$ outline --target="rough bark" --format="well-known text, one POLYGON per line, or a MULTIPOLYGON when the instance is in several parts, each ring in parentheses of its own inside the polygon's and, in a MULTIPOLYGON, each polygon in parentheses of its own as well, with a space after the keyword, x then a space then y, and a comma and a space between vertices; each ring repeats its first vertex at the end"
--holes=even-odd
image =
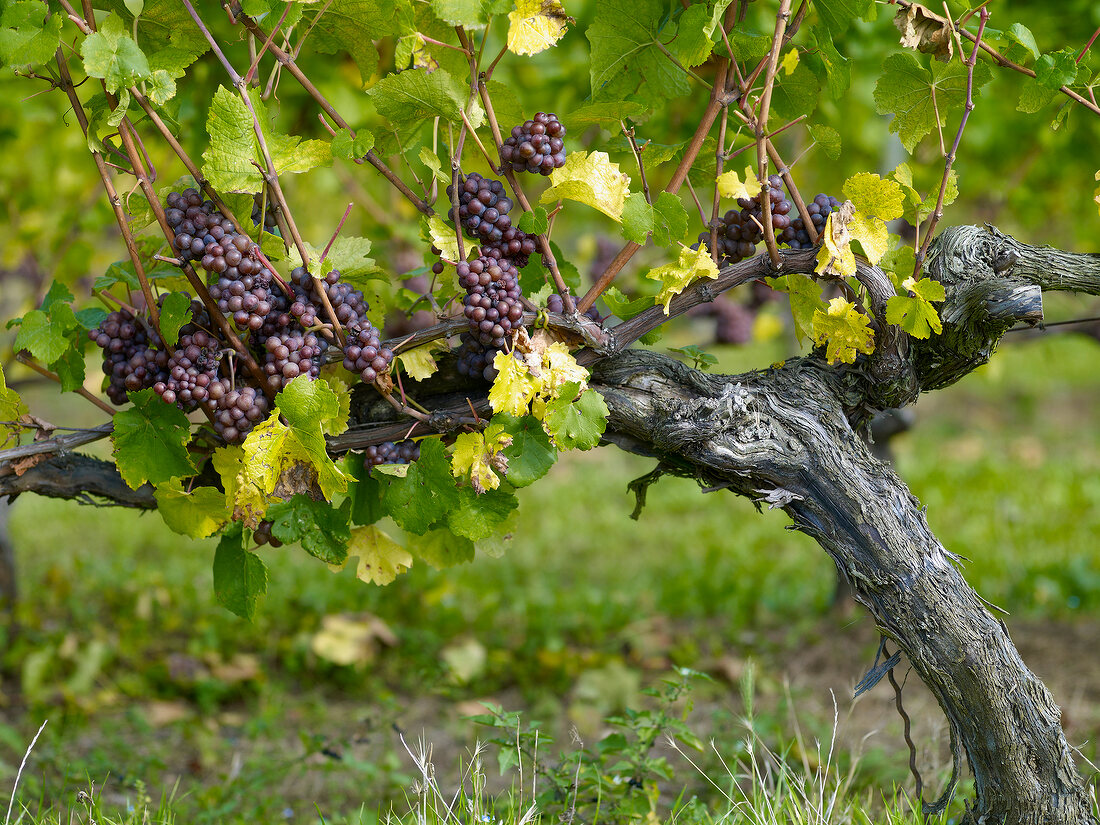
MULTIPOLYGON (((1060 725, 1060 711, 1047 690, 1022 662, 1003 623, 993 618, 957 569, 954 556, 931 534, 919 504, 889 467, 876 460, 859 432, 877 412, 910 403, 921 392, 949 385, 989 359, 1001 335, 1015 324, 1041 320, 1043 288, 1100 293, 1100 258, 1023 245, 990 228, 962 227, 945 231, 932 248, 927 273, 945 283, 944 333, 925 341, 912 340, 895 328, 878 323, 875 354, 848 368, 829 367, 816 356, 787 361, 782 367, 738 376, 709 376, 656 353, 619 350, 664 319, 649 311, 604 337, 593 333, 585 361, 594 365, 593 384, 603 395, 611 412, 606 439, 625 449, 653 457, 710 487, 720 486, 787 512, 798 529, 818 540, 886 636, 896 641, 938 700, 975 777, 975 798, 964 822, 1026 825, 1097 822, 1060 725)), ((117 489, 109 468, 88 464, 88 476, 56 472, 57 456, 14 479, 0 468, 0 494, 23 489, 77 497, 79 484, 99 496, 118 497, 131 506, 154 506, 150 495, 117 489)), ((352 403, 353 428, 329 444, 336 453, 408 433, 407 424, 367 392, 352 403)), ((419 425, 414 431, 447 431, 473 407, 484 410, 484 392, 477 398, 443 379, 418 386, 418 400, 437 411, 429 426, 419 425)), ((877 318, 887 295, 882 272, 862 264, 859 274, 877 318)), ((762 256, 723 271, 723 288, 773 271, 762 256)), ((676 310, 714 298, 714 286, 706 283, 687 290, 673 302, 676 310)), ((782 256, 786 271, 812 270, 812 255, 791 252, 782 256)))

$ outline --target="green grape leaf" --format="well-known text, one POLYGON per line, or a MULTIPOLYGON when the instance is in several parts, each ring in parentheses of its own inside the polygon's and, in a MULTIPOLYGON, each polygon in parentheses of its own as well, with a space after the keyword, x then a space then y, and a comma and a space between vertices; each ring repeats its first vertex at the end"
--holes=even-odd
POLYGON ((854 21, 864 16, 872 0, 826 0, 826 2, 815 2, 814 6, 825 25, 834 36, 844 33, 854 21))
MULTIPOLYGON (((399 129, 411 126, 425 119, 438 116, 452 123, 461 123, 469 92, 467 85, 441 69, 432 72, 422 69, 412 69, 400 73, 385 76, 368 90, 378 112, 399 129)), ((466 114, 475 129, 484 122, 484 111, 475 100, 466 114)))
POLYGON ((412 566, 413 558, 409 553, 382 530, 373 525, 352 529, 348 552, 348 556, 358 556, 359 560, 356 571, 356 577, 362 581, 383 586, 392 583, 397 576, 405 572, 412 566))
POLYGON ((641 193, 632 193, 627 197, 622 214, 623 237, 643 245, 651 233, 655 244, 670 248, 682 241, 687 230, 688 218, 687 213, 679 197, 669 192, 662 192, 651 206, 641 193))
POLYGON ((632 95, 640 102, 648 106, 668 99, 687 95, 691 90, 687 75, 659 49, 660 28, 665 14, 665 4, 659 0, 601 0, 596 6, 595 15, 586 35, 591 45, 590 59, 592 96, 594 100, 622 100, 632 95))
POLYGON ((388 476, 379 480, 383 488, 382 501, 386 511, 400 527, 409 532, 422 534, 434 523, 444 518, 458 502, 458 491, 451 474, 451 467, 441 440, 432 438, 420 441, 420 458, 409 465, 408 473, 404 478, 388 476))
POLYGON ((810 336, 812 332, 814 314, 827 308, 821 297, 821 285, 802 273, 790 273, 783 276, 766 279, 767 284, 775 290, 787 293, 790 299, 790 306, 796 334, 799 341, 810 336))
POLYGON ((551 186, 543 192, 540 198, 540 203, 553 203, 562 199, 576 200, 599 210, 616 221, 620 221, 626 198, 629 192, 629 177, 620 171, 618 163, 611 162, 606 152, 569 152, 564 166, 553 171, 550 176, 551 186))
MULTIPOLYGON (((219 87, 215 93, 207 117, 207 131, 211 142, 203 154, 203 173, 218 190, 235 192, 256 192, 264 185, 263 176, 255 164, 265 164, 248 107, 240 97, 225 87, 219 87)), ((272 131, 267 121, 267 114, 259 95, 250 89, 249 95, 277 174, 300 173, 332 162, 330 142, 319 140, 303 140, 297 136, 283 135, 272 131)))
POLYGON ((807 127, 811 137, 829 159, 834 160, 840 157, 841 149, 841 139, 839 133, 831 127, 824 125, 816 124, 812 124, 807 127))
POLYGON ((190 423, 184 413, 174 405, 166 404, 151 388, 128 394, 133 407, 116 413, 114 417, 114 428, 111 438, 114 445, 113 453, 120 475, 133 490, 147 481, 155 485, 174 479, 192 476, 196 469, 186 449, 190 436, 190 423))
POLYGON ((105 309, 98 307, 89 307, 76 312, 75 316, 81 327, 85 330, 95 329, 107 318, 108 314, 105 309))
POLYGON ((820 98, 820 81, 805 63, 800 63, 791 76, 777 76, 773 91, 769 119, 776 117, 782 123, 810 114, 816 109, 820 98))
POLYGON ((536 207, 530 212, 525 212, 521 215, 517 224, 519 230, 532 234, 542 234, 548 231, 549 225, 548 216, 546 210, 541 207, 536 207))
POLYGON ((48 312, 38 309, 27 312, 23 317, 13 346, 16 351, 26 349, 37 359, 46 364, 51 364, 61 358, 70 347, 70 341, 66 333, 79 326, 70 304, 59 302, 51 305, 48 312))
POLYGON ((382 502, 383 486, 364 463, 363 455, 349 455, 347 462, 349 470, 355 479, 349 486, 349 497, 352 502, 352 519, 355 524, 366 525, 375 523, 387 514, 382 502))
POLYGON ((645 120, 651 112, 648 107, 636 101, 628 100, 610 100, 604 103, 589 104, 574 110, 560 120, 571 128, 595 125, 614 133, 619 132, 621 128, 620 121, 631 120, 645 120))
POLYGON ((286 501, 273 504, 266 513, 266 518, 272 522, 272 536, 285 543, 299 542, 307 552, 328 564, 339 565, 346 561, 351 533, 350 522, 352 503, 347 499, 338 510, 326 501, 317 501, 304 494, 298 494, 286 501))
MULTIPOLYGON (((945 64, 933 62, 931 72, 923 67, 914 55, 907 53, 892 54, 884 60, 882 73, 876 83, 874 94, 876 109, 880 114, 895 114, 889 126, 890 131, 898 133, 906 150, 912 153, 919 141, 937 127, 946 125, 947 112, 960 107, 966 102, 967 69, 956 62, 945 64)), ((987 63, 979 62, 974 69, 974 88, 976 92, 992 78, 992 73, 987 63)))
POLYGON ((322 53, 348 52, 358 67, 363 84, 367 84, 378 68, 378 53, 373 41, 392 34, 396 34, 400 27, 400 11, 403 4, 390 0, 334 0, 321 9, 314 19, 313 46, 322 53))
POLYGON ((1058 96, 1057 90, 1045 87, 1033 79, 1027 79, 1024 83, 1017 105, 1017 110, 1024 113, 1033 114, 1041 110, 1058 96))
POLYGON ((811 30, 811 37, 817 48, 816 58, 824 69, 829 93, 834 100, 841 100, 851 85, 851 61, 838 52, 831 38, 827 32, 821 30, 821 26, 814 26, 811 30))
POLYGON ((37 0, 17 0, 6 5, 0 15, 0 65, 40 65, 52 60, 60 43, 60 31, 65 18, 62 14, 50 12, 47 6, 37 0))
MULTIPOLYGON (((324 261, 322 268, 325 272, 313 274, 325 275, 334 270, 341 272, 341 280, 356 285, 365 281, 378 279, 387 280, 387 275, 370 255, 372 244, 369 239, 356 236, 339 236, 333 243, 324 261)), ((289 258, 294 266, 300 265, 296 249, 292 248, 289 258)), ((319 251, 309 247, 312 261, 319 261, 319 251)))
POLYGON ((669 312, 671 299, 682 292, 687 286, 702 277, 716 279, 720 273, 714 263, 705 244, 701 244, 697 250, 681 247, 678 261, 650 270, 645 276, 662 284, 661 289, 654 302, 658 304, 663 304, 666 316, 669 312))
POLYGON ((644 296, 634 299, 630 299, 615 286, 610 286, 601 296, 611 313, 623 320, 628 320, 643 311, 654 305, 652 296, 644 296))
POLYGON ((457 535, 475 541, 488 537, 501 525, 518 506, 518 501, 513 493, 500 490, 492 490, 480 493, 468 486, 459 488, 459 502, 447 515, 447 527, 457 535))
POLYGON ((577 401, 573 401, 581 385, 571 382, 562 388, 558 398, 547 403, 544 425, 558 449, 591 449, 597 446, 606 428, 609 411, 601 395, 593 389, 585 390, 577 401))
POLYGON ((508 464, 507 479, 515 487, 523 487, 531 484, 546 475, 557 459, 558 453, 538 419, 532 416, 515 417, 504 413, 498 413, 493 419, 487 433, 498 427, 511 438, 511 443, 501 451, 508 464))
POLYGON ((709 33, 705 31, 705 27, 711 17, 711 13, 706 4, 694 4, 684 10, 677 22, 677 36, 667 48, 677 58, 682 65, 689 68, 701 65, 708 59, 714 46, 709 33))
POLYGON ((179 339, 179 332, 181 328, 192 320, 191 309, 191 297, 187 293, 179 292, 167 293, 160 311, 160 326, 161 334, 166 344, 171 347, 175 347, 179 339))
POLYGON ((450 26, 462 26, 469 29, 477 29, 484 28, 487 18, 480 0, 429 0, 430 7, 437 18, 450 26))
POLYGON ((209 44, 190 16, 185 6, 177 0, 145 0, 135 22, 133 10, 128 7, 124 8, 115 0, 112 5, 125 21, 127 29, 136 28, 135 38, 145 51, 152 71, 164 70, 173 78, 182 77, 189 66, 209 49, 209 44))
POLYGON ((81 45, 81 51, 87 75, 105 80, 107 92, 115 93, 152 77, 152 71, 145 53, 131 37, 121 17, 112 13, 101 24, 98 31, 88 36, 81 45))
POLYGON ((71 332, 69 336, 70 346, 61 357, 48 366, 58 375, 62 392, 72 392, 83 386, 86 374, 86 362, 83 349, 86 338, 79 332, 74 336, 71 332))
POLYGON ((1017 22, 1012 24, 1003 33, 1004 38, 1011 43, 1014 43, 1021 47, 1029 53, 1032 59, 1037 60, 1040 56, 1040 52, 1038 48, 1036 40, 1032 32, 1027 27, 1022 24, 1017 22))
POLYGON ((874 332, 871 328, 867 316, 860 312, 855 305, 841 297, 836 297, 831 300, 826 311, 816 311, 812 322, 814 343, 819 346, 826 345, 826 360, 831 364, 840 363, 854 363, 857 353, 871 354, 874 348, 874 332))
POLYGON ((451 185, 452 181, 451 175, 449 171, 445 171, 439 158, 428 146, 422 147, 418 157, 430 170, 437 181, 444 186, 451 185))
POLYGON ((937 312, 931 303, 945 300, 945 289, 939 281, 927 278, 916 281, 911 277, 902 282, 902 288, 912 293, 912 297, 900 295, 893 296, 887 300, 886 315, 886 322, 899 326, 913 337, 924 339, 942 332, 942 324, 937 312))
POLYGON ((363 129, 358 130, 353 137, 350 131, 342 128, 331 140, 331 151, 333 156, 342 158, 346 160, 355 160, 363 157, 373 149, 375 141, 373 134, 363 129))
POLYGON ((1035 79, 1037 83, 1047 89, 1056 90, 1063 86, 1071 85, 1076 78, 1079 67, 1073 50, 1065 49, 1060 51, 1041 55, 1037 60, 1034 69, 1036 74, 1035 79))
POLYGON ((174 532, 197 539, 206 538, 221 529, 230 519, 225 493, 212 487, 198 486, 189 491, 184 489, 179 478, 174 478, 157 485, 154 493, 157 503, 157 509, 165 524, 174 532))
POLYGON ((218 602, 231 612, 249 621, 253 621, 260 596, 266 595, 268 576, 266 566, 256 554, 245 550, 243 544, 243 530, 235 524, 222 537, 215 552, 213 567, 213 576, 215 595, 218 602))
MULTIPOLYGON (((0 365, 0 422, 14 422, 18 420, 29 412, 26 406, 16 392, 7 387, 2 365, 0 365)), ((6 447, 10 442, 18 440, 19 428, 9 424, 0 424, 0 447, 6 447)))
POLYGON ((451 530, 444 528, 428 530, 423 536, 410 536, 408 549, 417 557, 436 569, 441 570, 471 561, 475 555, 475 546, 471 540, 454 534, 451 530))

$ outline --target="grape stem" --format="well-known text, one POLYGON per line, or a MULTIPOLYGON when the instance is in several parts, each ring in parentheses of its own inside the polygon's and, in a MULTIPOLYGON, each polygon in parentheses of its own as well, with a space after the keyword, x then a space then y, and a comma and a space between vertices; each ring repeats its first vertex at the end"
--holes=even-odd
POLYGON ((648 204, 652 205, 652 200, 643 162, 640 149, 635 138, 635 132, 633 128, 628 129, 624 121, 620 119, 620 124, 622 132, 627 139, 634 155, 639 170, 639 174, 645 199, 648 204))
MULTIPOLYGON (((61 378, 56 374, 38 364, 35 360, 22 351, 16 354, 17 360, 37 373, 56 383, 61 384, 61 378)), ((82 386, 75 388, 75 392, 98 407, 112 417, 117 411, 101 399, 97 397, 82 386)))

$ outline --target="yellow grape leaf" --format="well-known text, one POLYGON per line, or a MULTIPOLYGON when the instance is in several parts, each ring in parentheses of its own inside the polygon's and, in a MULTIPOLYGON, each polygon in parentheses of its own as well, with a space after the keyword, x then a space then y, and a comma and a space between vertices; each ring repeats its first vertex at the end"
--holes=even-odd
POLYGON ((901 187, 897 181, 883 178, 876 174, 861 172, 847 179, 843 186, 843 192, 846 198, 854 204, 855 208, 864 214, 880 218, 886 222, 901 217, 904 211, 904 203, 905 197, 901 187))
POLYGON ((526 416, 531 401, 542 388, 542 382, 540 378, 533 375, 526 364, 522 363, 509 353, 498 352, 494 359, 494 365, 498 372, 489 393, 488 399, 494 412, 505 412, 517 417, 526 416))
POLYGON ((497 472, 507 473, 507 459, 499 453, 512 443, 512 437, 502 432, 489 443, 482 432, 461 433, 455 441, 452 459, 452 473, 457 478, 470 477, 473 488, 479 494, 491 489, 498 489, 500 482, 497 472))
POLYGON ((795 70, 799 61, 799 55, 796 48, 792 48, 783 58, 781 64, 784 70, 786 76, 790 76, 795 70))
POLYGON ((719 272, 708 251, 706 244, 701 244, 697 251, 682 245, 678 261, 649 271, 645 277, 662 282, 661 289, 654 302, 663 305, 665 314, 669 315, 669 308, 672 297, 679 294, 691 283, 701 277, 717 279, 719 272))
POLYGON ((867 258, 871 264, 876 265, 887 251, 889 244, 889 233, 888 228, 884 222, 878 218, 865 215, 861 211, 856 211, 848 225, 848 229, 851 239, 859 242, 867 258))
POLYGON ((745 179, 742 183, 736 171, 726 172, 716 178, 718 191, 722 198, 752 198, 761 192, 762 186, 750 166, 745 168, 745 179))
MULTIPOLYGON (((17 421, 24 415, 28 413, 28 409, 16 392, 7 387, 2 366, 0 364, 0 421, 11 422, 17 421)), ((17 441, 20 431, 17 426, 6 425, 4 430, 0 430, 0 447, 6 446, 11 441, 17 441)))
POLYGON ((853 277, 856 273, 856 265, 854 255, 850 247, 851 237, 848 226, 854 214, 854 208, 849 200, 843 204, 840 209, 829 215, 822 236, 822 245, 817 256, 816 273, 839 277, 853 277))
POLYGON ((381 645, 390 646, 397 644, 398 640, 390 628, 378 617, 368 614, 353 615, 327 615, 322 618, 321 629, 314 634, 310 641, 310 647, 313 653, 323 659, 344 666, 367 664, 375 658, 381 645))
POLYGON ((517 55, 533 55, 552 47, 559 41, 564 34, 571 19, 567 16, 561 3, 556 0, 516 0, 516 9, 508 14, 510 23, 507 38, 507 49, 517 55))
POLYGON ((370 525, 353 529, 348 547, 348 556, 359 556, 356 574, 361 581, 382 585, 390 584, 397 576, 405 572, 412 566, 413 558, 409 553, 388 535, 376 526, 370 525))
POLYGON ((428 378, 438 370, 438 365, 434 358, 433 353, 443 348, 438 342, 430 342, 413 349, 402 352, 395 357, 400 361, 409 377, 419 381, 428 378))
POLYGON ((191 490, 184 490, 180 479, 174 478, 167 482, 157 485, 154 494, 158 504, 157 510, 168 527, 178 533, 197 539, 211 536, 228 521, 230 514, 224 493, 210 486, 197 486, 191 490))
POLYGON ((827 344, 826 357, 828 363, 853 363, 858 352, 869 354, 874 350, 874 333, 869 324, 869 319, 856 308, 854 304, 841 297, 836 297, 830 301, 827 311, 823 312, 819 310, 813 316, 813 337, 816 345, 827 344))
POLYGON ((441 250, 441 257, 451 261, 457 261, 459 257, 457 237, 454 227, 446 223, 440 214, 436 213, 427 219, 428 235, 432 245, 441 250))
POLYGON ((243 442, 244 458, 243 478, 264 494, 287 500, 297 493, 308 493, 316 485, 326 500, 331 500, 335 494, 346 490, 347 478, 330 459, 319 460, 316 449, 304 440, 301 433, 283 423, 277 411, 266 420, 255 426, 243 442))
POLYGON ((629 176, 621 172, 617 163, 611 162, 606 152, 570 152, 567 156, 565 165, 550 174, 551 187, 544 191, 540 199, 541 203, 552 203, 562 199, 575 200, 596 208, 620 223, 626 199, 629 193, 629 176))
POLYGON ((563 342, 554 342, 547 347, 543 354, 543 362, 542 393, 549 400, 557 397, 562 386, 571 383, 578 384, 582 393, 586 386, 589 375, 588 370, 578 364, 563 342))
POLYGON ((246 473, 247 464, 243 447, 234 445, 216 449, 212 455, 212 463, 221 478, 226 497, 226 503, 235 521, 240 521, 247 527, 255 529, 266 512, 270 501, 268 497, 252 477, 246 473))
MULTIPOLYGON (((1100 187, 1097 187, 1096 193, 1094 197, 1094 201, 1098 206, 1098 210, 1100 210, 1100 187)), ((1100 181, 1100 171, 1097 171, 1095 175, 1095 180, 1100 181)))

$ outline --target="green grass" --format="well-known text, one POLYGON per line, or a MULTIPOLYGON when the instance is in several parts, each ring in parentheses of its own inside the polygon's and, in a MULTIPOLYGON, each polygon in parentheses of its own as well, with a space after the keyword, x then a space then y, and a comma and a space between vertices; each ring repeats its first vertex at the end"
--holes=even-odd
MULTIPOLYGON (((456 765, 478 731, 465 720, 485 698, 523 713, 568 750, 570 725, 594 748, 613 713, 652 709, 652 699, 638 693, 681 665, 720 675, 758 661, 758 710, 752 734, 779 754, 799 747, 791 712, 816 714, 823 701, 803 688, 784 689, 785 675, 809 652, 834 642, 853 647, 852 683, 870 661, 875 641, 864 619, 843 619, 828 612, 836 574, 824 553, 806 537, 785 530, 787 518, 721 492, 703 495, 688 480, 662 479, 637 523, 626 483, 651 469, 653 462, 606 449, 565 458, 546 481, 522 492, 520 516, 500 558, 482 557, 444 573, 419 565, 386 589, 363 585, 348 570, 336 575, 296 547, 263 551, 271 569, 270 590, 255 624, 245 624, 213 603, 210 569, 214 542, 191 542, 166 532, 157 516, 22 497, 11 517, 22 591, 17 630, 1 629, 0 776, 13 772, 41 719, 51 719, 24 775, 20 798, 42 822, 78 810, 76 792, 104 784, 100 822, 144 791, 156 801, 176 790, 170 808, 180 822, 319 822, 315 802, 327 822, 369 821, 404 798, 417 772, 390 727, 397 724, 414 738, 424 729, 437 748, 437 764, 456 765), (342 616, 368 630, 373 616, 394 634, 376 633, 356 666, 336 666, 316 654, 314 642, 331 616, 342 616)), ((921 400, 916 428, 894 441, 899 471, 928 509, 929 522, 948 548, 967 557, 966 576, 984 596, 1032 624, 1097 620, 1100 603, 1100 440, 1096 417, 1096 343, 1071 335, 1004 347, 992 364, 956 387, 921 400)), ((857 815, 874 789, 909 781, 900 736, 880 737, 857 756, 861 728, 845 734, 835 761, 857 815)), ((720 680, 697 687, 689 726, 745 771, 738 688, 720 680)), ((672 784, 662 780, 662 812, 686 786, 701 819, 721 819, 723 797, 681 761, 672 784)), ((759 346, 721 352, 723 369, 731 371, 776 359, 774 350, 759 346)), ((806 741, 829 739, 828 713, 800 720, 806 741)), ((1096 738, 1095 709, 1085 706, 1074 741, 1096 738)), ((937 776, 943 753, 933 748, 920 756, 937 776)))

